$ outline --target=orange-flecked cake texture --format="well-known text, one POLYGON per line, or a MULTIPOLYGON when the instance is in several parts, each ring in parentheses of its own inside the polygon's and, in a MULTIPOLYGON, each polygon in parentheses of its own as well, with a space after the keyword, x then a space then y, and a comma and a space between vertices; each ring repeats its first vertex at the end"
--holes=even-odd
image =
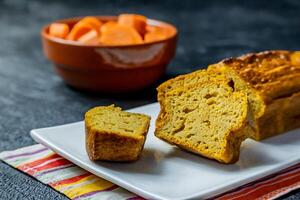
POLYGON ((174 144, 184 149, 211 159, 224 163, 233 163, 237 161, 239 157, 241 142, 248 137, 247 132, 243 132, 246 124, 247 114, 247 94, 243 92, 236 92, 232 86, 232 80, 222 75, 208 72, 205 70, 201 70, 187 75, 180 76, 174 79, 169 80, 158 87, 158 100, 161 106, 161 110, 156 122, 156 126, 155 135, 159 138, 169 143, 174 144))

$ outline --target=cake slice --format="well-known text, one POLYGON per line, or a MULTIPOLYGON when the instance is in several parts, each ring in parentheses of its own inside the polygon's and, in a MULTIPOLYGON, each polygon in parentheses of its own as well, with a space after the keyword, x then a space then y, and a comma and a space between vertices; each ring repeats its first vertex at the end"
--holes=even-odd
POLYGON ((214 73, 210 73, 204 70, 201 70, 188 75, 184 75, 166 82, 158 88, 158 99, 161 106, 161 110, 157 119, 155 134, 158 138, 162 139, 169 143, 174 144, 182 148, 208 158, 214 159, 224 163, 232 163, 238 161, 241 142, 249 136, 244 132, 247 116, 247 94, 243 92, 236 92, 232 84, 232 80, 225 77, 225 76, 214 73))
POLYGON ((86 143, 86 148, 88 155, 91 160, 121 161, 133 161, 138 159, 142 152, 148 130, 150 122, 150 117, 146 115, 122 111, 120 107, 110 106, 104 106, 96 107, 88 111, 85 115, 86 143))
POLYGON ((180 76, 165 82, 158 87, 158 100, 161 106, 161 110, 156 122, 156 136, 162 139, 188 150, 225 163, 230 163, 236 161, 238 157, 240 143, 246 138, 250 137, 256 140, 260 140, 300 127, 300 51, 268 51, 255 54, 249 54, 236 58, 226 59, 216 64, 210 65, 207 70, 199 70, 192 73, 180 76), (216 134, 218 139, 214 143, 212 140, 216 134), (208 93, 208 100, 201 94, 208 93), (222 88, 221 92, 214 93, 218 88, 222 88), (213 103, 210 106, 211 98, 213 103), (219 107, 215 105, 224 105, 219 107), (236 116, 232 117, 234 112, 236 116), (212 91, 214 95, 210 95, 212 91))
POLYGON ((254 54, 249 54, 236 58, 227 59, 217 64, 210 66, 208 70, 212 72, 216 72, 224 74, 229 78, 233 79, 234 84, 237 91, 247 91, 249 104, 248 127, 253 139, 260 140, 279 134, 283 133, 289 130, 300 127, 300 51, 268 51, 254 54))

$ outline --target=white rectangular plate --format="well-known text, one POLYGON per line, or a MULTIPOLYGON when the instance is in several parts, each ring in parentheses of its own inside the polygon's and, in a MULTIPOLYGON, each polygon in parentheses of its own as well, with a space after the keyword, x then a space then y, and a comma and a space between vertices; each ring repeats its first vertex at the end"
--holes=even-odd
POLYGON ((59 126, 33 130, 31 132, 31 136, 38 142, 50 148, 62 156, 79 166, 124 188, 145 198, 154 199, 190 199, 211 197, 265 176, 292 165, 300 162, 300 129, 259 142, 248 139, 243 143, 241 152, 240 159, 237 163, 230 165, 221 164, 181 150, 158 139, 154 135, 154 130, 156 117, 159 111, 159 105, 156 103, 144 106, 129 110, 129 111, 147 114, 151 116, 151 124, 143 153, 141 159, 133 163, 125 163, 95 162, 90 161, 85 150, 85 138, 84 123, 80 122, 59 126))

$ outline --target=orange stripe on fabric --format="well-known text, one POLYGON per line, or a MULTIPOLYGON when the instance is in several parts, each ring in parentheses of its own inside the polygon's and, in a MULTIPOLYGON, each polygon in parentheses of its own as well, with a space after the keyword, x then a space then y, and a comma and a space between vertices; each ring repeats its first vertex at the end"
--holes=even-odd
POLYGON ((258 180, 252 183, 254 184, 247 186, 246 186, 240 189, 233 191, 230 192, 230 190, 227 194, 221 195, 218 199, 228 198, 230 199, 234 197, 236 197, 249 191, 253 189, 253 188, 257 188, 258 186, 267 184, 270 182, 278 181, 279 178, 280 180, 285 177, 290 176, 294 174, 299 172, 300 168, 294 168, 293 170, 289 171, 285 171, 281 173, 274 174, 275 177, 270 177, 269 179, 263 178, 261 179, 263 180, 258 180))
POLYGON ((236 200, 241 200, 246 198, 255 199, 265 195, 266 194, 271 192, 280 188, 287 187, 285 186, 291 185, 299 181, 300 179, 300 174, 298 174, 291 177, 285 177, 287 178, 281 181, 271 183, 257 188, 253 188, 253 190, 248 192, 243 195, 242 195, 237 198, 233 198, 236 200))
POLYGON ((265 196, 260 197, 260 199, 273 199, 277 198, 294 190, 300 188, 300 181, 298 182, 296 182, 296 183, 283 188, 280 188, 276 190, 264 195, 265 196))
POLYGON ((44 170, 53 168, 69 164, 71 164, 71 162, 65 159, 60 159, 62 160, 56 160, 40 167, 37 167, 33 169, 36 171, 36 172, 44 170))
POLYGON ((267 184, 270 182, 274 182, 275 179, 282 179, 282 177, 290 176, 290 175, 295 173, 299 173, 300 169, 300 163, 285 169, 277 173, 273 174, 274 177, 270 177, 273 175, 270 175, 266 177, 255 181, 251 183, 245 185, 240 188, 235 189, 231 191, 229 191, 223 194, 221 194, 209 199, 231 199, 231 198, 239 196, 240 194, 244 194, 246 190, 250 191, 254 186, 255 188, 260 185, 267 184))
POLYGON ((44 165, 42 165, 44 163, 40 164, 43 166, 38 167, 34 167, 25 169, 23 171, 31 175, 33 175, 38 172, 45 171, 43 170, 51 169, 57 167, 64 166, 68 164, 71 164, 71 162, 65 159, 62 158, 58 160, 55 160, 44 165))
POLYGON ((273 177, 267 180, 261 181, 256 184, 251 186, 251 187, 246 188, 243 190, 241 190, 239 195, 235 195, 235 196, 244 195, 245 193, 252 192, 257 189, 261 187, 264 187, 275 183, 280 182, 283 180, 285 180, 289 177, 293 177, 296 173, 296 175, 298 174, 300 169, 296 169, 295 171, 292 171, 281 174, 275 177, 273 177))
POLYGON ((99 183, 98 186, 101 187, 107 187, 107 185, 112 185, 114 184, 104 179, 98 177, 92 174, 91 174, 88 176, 83 178, 72 183, 60 185, 56 186, 55 189, 57 189, 61 191, 69 190, 71 189, 78 188, 82 189, 87 185, 94 182, 100 181, 102 182, 101 186, 99 183))
POLYGON ((56 182, 50 184, 50 186, 54 187, 59 185, 70 184, 78 181, 86 177, 91 175, 90 173, 86 173, 84 174, 70 178, 56 182))
MULTIPOLYGON (((299 169, 296 169, 296 170, 289 173, 279 175, 279 176, 272 178, 271 178, 268 180, 263 181, 259 182, 256 184, 246 187, 235 192, 229 193, 225 195, 218 198, 217 199, 221 200, 244 199, 246 194, 247 199, 249 197, 249 193, 254 193, 254 195, 259 193, 257 190, 261 188, 265 188, 269 186, 271 187, 271 191, 285 186, 277 185, 275 184, 278 183, 282 182, 283 178, 285 180, 283 183, 283 184, 290 185, 300 180, 299 177, 300 179, 299 169), (288 178, 292 178, 292 182, 291 180, 287 180, 288 178), (274 186, 270 186, 271 185, 276 185, 274 186), (296 178, 296 180, 293 179, 296 178)), ((261 196, 267 193, 267 191, 263 191, 263 192, 264 193, 259 195, 261 196)))
POLYGON ((39 165, 45 162, 46 161, 57 158, 62 157, 57 154, 53 153, 50 153, 52 154, 46 156, 46 157, 41 158, 37 160, 35 160, 31 162, 27 163, 17 166, 18 169, 23 170, 21 171, 28 169, 26 168, 31 168, 35 166, 39 165))

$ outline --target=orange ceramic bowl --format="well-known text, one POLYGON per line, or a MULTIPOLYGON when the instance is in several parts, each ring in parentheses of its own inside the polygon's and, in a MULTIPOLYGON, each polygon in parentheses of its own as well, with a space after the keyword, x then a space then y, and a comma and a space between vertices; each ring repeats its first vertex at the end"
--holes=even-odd
MULTIPOLYGON (((127 92, 141 89, 152 84, 160 78, 164 73, 168 64, 175 54, 177 37, 177 30, 173 25, 156 20, 148 19, 147 24, 162 27, 169 31, 169 37, 163 40, 154 42, 135 45, 115 46, 86 45, 53 37, 49 35, 49 25, 45 26, 41 32, 43 48, 45 56, 53 62, 56 72, 63 78, 66 83, 76 88, 96 92, 127 92)), ((56 21, 68 24, 71 27, 82 18, 75 18, 67 19, 56 21)), ((102 21, 116 20, 117 16, 96 16, 102 21)))

